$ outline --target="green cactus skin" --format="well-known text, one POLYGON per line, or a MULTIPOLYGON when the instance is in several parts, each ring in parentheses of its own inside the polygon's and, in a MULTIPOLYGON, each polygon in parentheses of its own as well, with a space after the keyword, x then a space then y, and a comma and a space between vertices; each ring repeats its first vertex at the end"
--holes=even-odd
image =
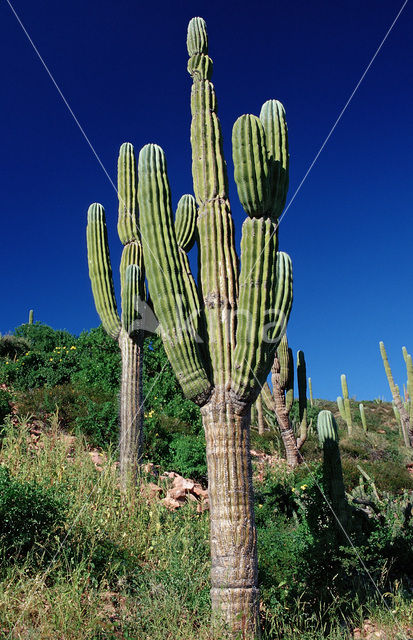
MULTIPOLYGON (((339 441, 337 425, 333 415, 330 411, 324 410, 319 413, 317 421, 317 431, 320 444, 323 448, 323 469, 324 483, 335 514, 345 531, 347 531, 350 520, 350 510, 346 498, 339 447, 339 441)), ((341 538, 343 533, 340 526, 338 530, 341 538)))
POLYGON ((297 353, 297 378, 299 397, 299 408, 300 430, 300 435, 297 441, 297 446, 299 450, 307 439, 307 431, 308 427, 307 416, 307 386, 306 365, 304 353, 301 349, 297 353))
POLYGON ((410 425, 413 425, 413 363, 411 355, 407 351, 406 347, 402 347, 403 356, 405 361, 407 372, 407 391, 408 399, 409 415, 410 425))
POLYGON ((310 376, 308 379, 308 383, 310 402, 310 406, 313 407, 314 405, 313 393, 312 386, 312 380, 310 376))
POLYGON ((349 396, 347 382, 345 374, 341 374, 341 382, 343 398, 345 415, 345 420, 348 430, 350 437, 352 433, 352 421, 350 401, 349 396))
POLYGON ((139 301, 145 300, 144 270, 142 250, 138 230, 138 214, 136 165, 133 147, 130 143, 124 143, 120 149, 118 163, 118 184, 119 206, 118 229, 119 238, 124 245, 120 266, 122 313, 120 318, 117 310, 108 242, 104 208, 98 203, 90 205, 88 212, 87 240, 89 272, 96 308, 105 330, 113 339, 117 340, 121 351, 122 363, 120 402, 120 474, 121 484, 124 489, 130 481, 135 482, 138 474, 139 464, 142 453, 142 434, 143 416, 142 383, 143 330, 139 328, 139 301))
MULTIPOLYGON (((191 132, 193 184, 197 208, 198 288, 194 286, 188 265, 182 263, 179 243, 183 237, 179 220, 173 222, 170 191, 163 152, 157 145, 147 145, 140 151, 138 196, 146 272, 153 306, 160 323, 165 350, 186 395, 201 407, 206 438, 209 485, 211 536, 211 595, 213 611, 225 619, 234 635, 252 638, 259 635, 256 537, 254 520, 249 443, 250 409, 267 377, 276 350, 287 324, 292 302, 292 271, 290 257, 278 251, 277 226, 270 193, 284 192, 286 183, 280 188, 273 182, 278 178, 274 167, 286 162, 286 127, 280 121, 278 104, 276 121, 265 124, 253 116, 244 116, 234 130, 235 175, 245 183, 247 215, 242 232, 240 274, 235 247, 234 228, 228 195, 228 182, 214 88, 211 82, 212 62, 208 56, 208 43, 205 22, 199 17, 189 22, 187 43, 189 56, 188 70, 193 80, 191 95, 191 132), (251 179, 250 162, 264 174, 260 186, 251 179), (266 126, 271 128, 273 139, 267 140, 266 126)), ((277 212, 281 206, 281 195, 277 202, 277 212)), ((266 119, 272 120, 269 108, 266 119)))
POLYGON ((29 311, 29 315, 28 324, 33 324, 33 309, 32 309, 29 311))
POLYGON ((368 429, 365 413, 364 406, 361 402, 359 405, 359 408, 361 419, 364 432, 367 433, 368 429))
POLYGON ((399 389, 394 380, 384 344, 381 340, 379 344, 384 367, 393 399, 394 405, 400 417, 402 431, 405 444, 408 447, 413 447, 413 427, 411 422, 410 422, 408 413, 405 408, 401 399, 399 389))
POLYGON ((340 414, 340 415, 344 422, 346 422, 346 414, 343 400, 341 396, 338 396, 337 399, 337 404, 340 414))

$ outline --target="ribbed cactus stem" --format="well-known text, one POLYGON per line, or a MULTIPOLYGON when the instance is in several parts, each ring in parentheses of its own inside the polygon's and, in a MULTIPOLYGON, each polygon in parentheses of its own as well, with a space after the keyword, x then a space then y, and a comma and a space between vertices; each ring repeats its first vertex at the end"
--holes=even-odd
POLYGON ((343 398, 345 414, 346 418, 345 418, 348 430, 349 435, 353 434, 352 433, 352 422, 351 409, 348 389, 347 382, 345 374, 341 374, 341 382, 343 398))
POLYGON ((206 437, 210 504, 213 612, 224 618, 234 638, 240 636, 248 640, 259 636, 256 537, 253 512, 252 480, 249 444, 250 410, 268 376, 275 351, 285 331, 292 303, 292 270, 290 257, 278 250, 276 211, 281 209, 286 189, 285 174, 288 157, 285 117, 279 104, 266 106, 264 121, 252 116, 242 116, 233 133, 233 147, 237 185, 248 215, 242 229, 240 274, 235 247, 235 235, 228 194, 227 174, 214 87, 211 81, 213 65, 209 57, 206 26, 202 18, 193 18, 188 27, 188 69, 193 81, 191 96, 191 134, 193 183, 197 209, 189 196, 179 203, 174 223, 164 154, 158 145, 148 145, 140 151, 138 193, 145 265, 151 298, 159 322, 166 353, 187 396, 200 405, 206 437), (199 270, 197 288, 190 272, 186 252, 189 248, 187 238, 192 236, 190 210, 196 214, 199 270))
POLYGON ((361 402, 359 405, 359 407, 360 415, 364 432, 367 433, 368 429, 365 413, 364 406, 361 402))
POLYGON ((407 391, 408 399, 407 397, 408 404, 410 425, 413 426, 413 365, 412 356, 407 352, 406 347, 402 348, 407 371, 407 391))
POLYGON ((123 490, 128 483, 136 481, 142 452, 143 403, 142 390, 143 327, 141 325, 141 313, 145 298, 145 275, 138 223, 137 183, 136 164, 133 147, 130 143, 124 143, 120 148, 118 162, 118 193, 119 201, 118 234, 124 247, 120 264, 120 273, 122 312, 120 318, 117 309, 109 251, 104 207, 97 203, 90 205, 88 212, 87 241, 89 272, 96 308, 106 332, 119 342, 122 360, 122 371, 120 395, 120 479, 123 490))
POLYGON ((308 384, 310 401, 310 405, 312 408, 314 404, 313 393, 312 384, 312 380, 310 376, 308 379, 308 384))
POLYGON ((320 444, 323 448, 323 469, 324 485, 334 513, 339 522, 338 526, 338 530, 340 537, 344 535, 343 530, 346 531, 350 522, 350 513, 348 504, 346 499, 339 446, 339 441, 337 425, 333 415, 330 411, 324 410, 319 413, 317 421, 317 430, 320 444))
POLYGON ((300 430, 300 434, 297 440, 297 445, 300 450, 307 438, 307 430, 308 426, 307 419, 307 387, 306 364, 304 354, 301 350, 297 352, 297 377, 299 397, 299 408, 300 430))
POLYGON ((383 342, 380 342, 379 345, 384 367, 393 399, 394 405, 398 412, 400 417, 404 442, 407 447, 413 447, 413 429, 409 419, 409 415, 404 406, 401 399, 399 390, 394 380, 388 359, 385 347, 383 342))
MULTIPOLYGON (((287 463, 294 468, 301 462, 301 458, 292 426, 289 415, 292 404, 293 388, 291 388, 291 378, 294 379, 294 371, 292 371, 292 377, 285 369, 290 361, 290 351, 285 336, 277 352, 274 357, 272 368, 272 378, 273 396, 275 412, 286 454, 287 463), (288 383, 290 383, 290 387, 288 389, 288 383)), ((291 361, 291 367, 293 370, 293 364, 291 361)))
POLYGON ((340 414, 341 418, 346 422, 346 414, 343 400, 341 396, 338 396, 337 399, 337 404, 340 414))
POLYGON ((28 324, 33 324, 33 309, 32 309, 29 311, 29 315, 28 324))

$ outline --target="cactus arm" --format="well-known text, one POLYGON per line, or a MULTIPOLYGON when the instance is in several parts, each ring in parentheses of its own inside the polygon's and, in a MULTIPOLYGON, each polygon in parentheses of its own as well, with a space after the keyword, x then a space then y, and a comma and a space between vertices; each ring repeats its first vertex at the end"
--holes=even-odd
POLYGON ((298 448, 301 448, 307 438, 307 387, 306 364, 303 350, 299 350, 297 353, 297 379, 298 385, 299 405, 300 435, 297 441, 298 448))
POLYGON ((87 241, 89 272, 96 309, 102 322, 105 331, 115 339, 118 338, 121 328, 121 324, 117 310, 107 236, 107 232, 104 208, 99 204, 95 203, 90 206, 88 212, 87 241))
POLYGON ((269 163, 270 179, 270 206, 269 213, 274 220, 278 219, 285 205, 288 190, 289 174, 288 133, 284 107, 278 100, 269 100, 261 107, 260 118, 265 131, 269 163))
MULTIPOLYGON (((201 335, 200 324, 200 316, 201 312, 198 292, 190 267, 187 253, 192 247, 195 241, 196 231, 196 221, 197 213, 195 200, 191 195, 185 194, 178 202, 175 218, 175 230, 176 238, 179 250, 179 256, 182 274, 186 283, 190 306, 192 310, 194 326, 196 333, 201 335)), ((202 331, 202 339, 205 340, 205 333, 202 331)))
MULTIPOLYGON (((259 293, 261 305, 258 310, 252 307, 252 298, 251 293, 258 288, 255 281, 249 283, 250 290, 245 284, 245 295, 243 295, 244 285, 245 264, 246 260, 242 261, 242 271, 240 277, 240 300, 239 307, 241 311, 238 321, 237 334, 237 343, 234 355, 233 380, 233 387, 238 397, 243 398, 254 398, 266 379, 271 368, 275 352, 285 332, 292 305, 293 294, 292 285, 292 267, 290 257, 283 252, 277 252, 275 266, 267 283, 262 278, 263 286, 267 285, 266 293, 259 293), (255 349, 251 348, 251 344, 246 343, 246 337, 255 349)), ((243 245, 245 225, 253 222, 264 223, 263 219, 258 221, 249 219, 244 222, 241 250, 243 245)), ((250 248, 246 248, 244 255, 250 253, 250 248)), ((269 244, 273 241, 275 236, 271 237, 269 244)), ((260 262, 256 261, 254 270, 260 262)), ((263 276, 264 267, 261 271, 261 278, 263 276)))
POLYGON ((267 214, 270 203, 270 187, 268 157, 264 128, 260 120, 256 116, 248 114, 238 118, 234 125, 232 135, 232 142, 234 169, 234 176, 240 201, 247 215, 252 218, 261 218, 267 214))
POLYGON ((197 216, 196 203, 192 195, 186 194, 180 198, 175 215, 175 231, 177 243, 181 250, 188 253, 194 245, 196 232, 196 220, 197 216))
POLYGON ((136 163, 133 146, 129 143, 123 143, 120 148, 118 160, 118 192, 119 204, 118 227, 118 234, 121 241, 124 245, 134 240, 139 240, 137 220, 138 214, 137 191, 137 182, 136 163))
POLYGON ((230 383, 232 352, 235 342, 235 316, 237 292, 238 266, 235 250, 234 228, 229 206, 226 165, 224 160, 220 124, 218 119, 214 87, 210 81, 213 66, 207 55, 208 45, 205 22, 200 18, 194 18, 189 22, 187 43, 189 57, 188 70, 193 80, 191 99, 192 121, 191 126, 192 166, 195 197, 199 206, 198 217, 199 251, 199 284, 202 295, 209 346, 209 355, 215 384, 222 387, 230 383))
POLYGON ((162 149, 153 144, 144 146, 139 155, 139 185, 138 192, 144 256, 148 281, 153 305, 161 326, 161 332, 166 352, 186 396, 203 405, 210 392, 211 386, 204 368, 192 321, 192 315, 195 310, 190 307, 190 295, 183 277, 178 245, 176 239, 170 200, 170 190, 166 170, 166 163, 162 149))

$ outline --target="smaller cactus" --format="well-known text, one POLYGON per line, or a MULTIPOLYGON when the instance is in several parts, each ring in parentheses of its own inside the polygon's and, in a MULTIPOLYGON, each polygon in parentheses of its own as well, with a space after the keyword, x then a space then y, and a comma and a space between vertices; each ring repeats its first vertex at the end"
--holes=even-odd
POLYGON ((347 382, 345 374, 341 374, 341 382, 343 398, 345 419, 346 424, 348 429, 348 434, 351 435, 352 433, 352 421, 350 401, 349 396, 347 382))
POLYGON ((347 502, 343 477, 340 452, 339 449, 339 439, 337 425, 333 415, 330 411, 324 410, 319 413, 317 421, 317 430, 320 445, 323 447, 323 468, 324 484, 329 498, 331 502, 331 506, 341 526, 338 532, 343 533, 341 527, 346 531, 350 522, 350 510, 347 502))
MULTIPOLYGON (((384 367, 393 399, 393 403, 399 415, 404 442, 407 447, 413 447, 413 421, 409 415, 409 411, 405 408, 401 399, 399 388, 395 383, 390 366, 385 348, 384 343, 380 341, 379 345, 384 367)), ((408 378, 408 391, 409 389, 409 373, 413 392, 413 366, 411 369, 411 358, 404 347, 403 349, 403 354, 406 362, 408 378)))
POLYGON ((313 395, 312 384, 312 380, 310 376, 308 379, 308 385, 310 401, 310 406, 313 407, 314 405, 313 395))
POLYGON ((367 432, 368 430, 367 423, 365 413, 364 406, 361 402, 359 405, 359 408, 361 419, 364 432, 368 433, 367 432))
POLYGON ((32 325, 33 323, 33 310, 32 308, 29 312, 29 315, 28 324, 32 325))

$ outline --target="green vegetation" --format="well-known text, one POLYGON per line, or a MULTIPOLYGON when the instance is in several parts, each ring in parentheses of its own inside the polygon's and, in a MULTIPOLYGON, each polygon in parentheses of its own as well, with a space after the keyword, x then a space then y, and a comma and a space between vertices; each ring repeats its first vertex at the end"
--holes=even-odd
MULTIPOLYGON (((0 462, 0 628, 13 638, 114 640, 118 638, 211 640, 209 589, 209 513, 197 513, 196 504, 190 501, 173 513, 149 491, 151 481, 161 486, 161 497, 165 496, 169 482, 150 475, 142 478, 142 492, 120 492, 116 463, 117 422, 106 433, 103 427, 116 412, 120 356, 116 345, 100 327, 75 337, 36 323, 26 337, 26 325, 16 331, 29 341, 29 353, 11 361, 0 357, 0 382, 14 388, 0 394, 6 398, 8 414, 16 402, 21 417, 3 417, 0 462), (85 407, 80 417, 81 397, 88 398, 102 424, 94 427, 85 407), (95 466, 89 450, 99 442, 102 447, 100 464, 95 466), (113 405, 106 419, 104 413, 108 396, 113 405), (31 357, 31 371, 20 362, 31 357)), ((255 503, 261 588, 261 621, 264 640, 280 638, 318 640, 351 638, 351 631, 367 617, 393 637, 413 623, 409 583, 413 578, 413 527, 408 505, 412 502, 413 478, 405 465, 412 462, 411 449, 404 447, 390 403, 363 402, 370 429, 364 433, 357 403, 350 400, 353 428, 351 439, 334 403, 317 401, 317 407, 309 408, 310 419, 325 409, 333 411, 338 424, 343 477, 348 505, 358 513, 360 525, 348 529, 354 547, 340 537, 335 519, 322 496, 330 491, 316 434, 311 430, 302 449, 305 463, 292 472, 276 455, 270 460, 254 458, 255 503), (367 574, 366 568, 384 596, 385 605, 367 574)), ((198 408, 185 398, 169 366, 159 337, 145 340, 145 388, 149 396, 146 409, 147 459, 160 465, 160 470, 174 471, 206 483, 205 445, 198 408)), ((275 453, 275 434, 267 432, 254 440, 254 449, 275 453)), ((299 425, 298 401, 292 411, 299 425)), ((224 629, 217 636, 225 639, 224 629)))

